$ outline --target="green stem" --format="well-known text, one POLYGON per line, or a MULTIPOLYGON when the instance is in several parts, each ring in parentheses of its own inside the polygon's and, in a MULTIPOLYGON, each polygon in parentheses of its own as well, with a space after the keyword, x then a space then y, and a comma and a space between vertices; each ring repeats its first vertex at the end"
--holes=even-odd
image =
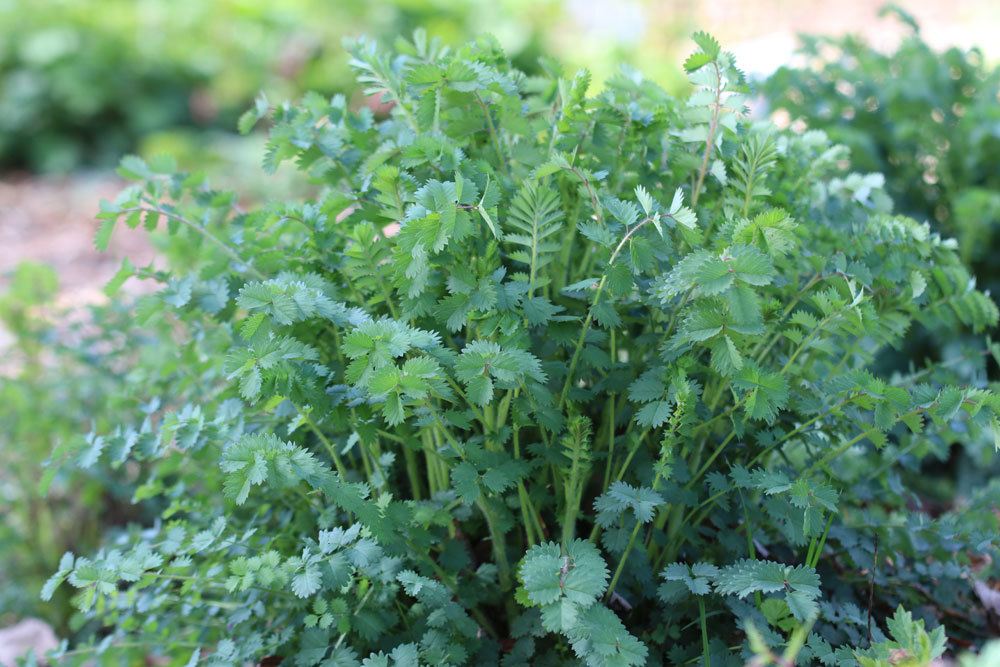
POLYGON ((313 421, 307 412, 299 409, 299 413, 302 417, 308 428, 314 433, 324 446, 333 461, 338 472, 343 479, 347 480, 347 471, 333 443, 327 438, 313 421))
MULTIPOLYGON (((628 557, 635 544, 638 534, 643 524, 637 519, 629 540, 616 568, 615 572, 606 594, 606 599, 610 599, 621 575, 628 557)), ((658 471, 652 480, 651 489, 655 492, 662 477, 660 471, 658 471)), ((596 531, 590 537, 591 541, 596 540, 596 531)), ((645 432, 640 438, 639 443, 645 437, 645 432)), ((656 466, 660 470, 662 470, 662 466, 656 466)))
MULTIPOLYGON (((785 320, 792 310, 801 300, 805 295, 821 278, 821 273, 816 273, 796 295, 786 307, 777 321, 775 325, 779 325, 785 320)), ((779 326, 777 331, 774 335, 766 344, 762 342, 758 347, 751 351, 751 355, 759 363, 770 350, 780 339, 783 334, 779 326)))
MULTIPOLYGON (((162 648, 163 643, 162 638, 154 641, 146 642, 135 641, 115 643, 103 648, 99 646, 79 648, 64 652, 60 654, 62 658, 86 655, 97 652, 98 650, 109 651, 137 648, 153 649, 162 648)), ((177 642, 171 641, 171 646, 190 648, 198 648, 202 646, 199 642, 177 642)))
POLYGON ((638 437, 634 446, 632 446, 626 458, 615 477, 615 481, 621 481, 628 469, 635 455, 636 454, 649 431, 647 428, 638 437))
MULTIPOLYGON (((613 464, 616 439, 615 430, 615 408, 616 404, 615 397, 615 393, 610 393, 608 401, 607 413, 608 425, 608 451, 605 468, 605 472, 602 485, 602 494, 607 491, 610 481, 613 464)), ((612 358, 614 361, 615 341, 615 331, 612 329, 611 338, 611 346, 613 354, 612 358)))
POLYGON ((506 546, 504 540, 504 535, 497 529, 495 519, 488 507, 486 501, 481 498, 475 501, 486 521, 488 530, 493 546, 494 555, 497 561, 501 589, 507 592, 511 587, 511 570, 506 551, 506 546))
MULTIPOLYGON (((592 308, 588 308, 588 312, 576 343, 568 366, 566 379, 563 386, 557 406, 557 410, 561 410, 564 405, 574 378, 575 372, 584 343, 587 334, 592 324, 593 317, 592 308)), ((596 289, 592 304, 595 305, 599 299, 606 283, 607 278, 605 274, 601 279, 596 289)))
POLYGON ((705 604, 703 595, 698 597, 699 611, 699 615, 702 643, 704 667, 711 667, 711 659, 707 627, 705 604))
POLYGON ((526 546, 531 547, 538 543, 541 539, 536 537, 535 530, 532 519, 529 514, 527 509, 529 502, 526 489, 522 481, 518 481, 518 496, 523 525, 525 533, 526 546))
MULTIPOLYGON (((497 528, 495 520, 485 501, 480 497, 476 502, 486 521, 499 571, 500 583, 503 590, 509 590, 511 586, 510 567, 506 552, 506 547, 503 539, 503 535, 497 528)), ((445 438, 460 457, 465 460, 465 450, 454 438, 441 421, 437 413, 433 411, 434 425, 440 435, 445 438)))
MULTIPOLYGON (((364 608, 376 589, 375 584, 371 584, 368 590, 364 595, 352 613, 352 617, 356 616, 364 608)), ((340 634, 334 646, 335 650, 340 647, 347 636, 348 632, 346 631, 340 634)))
POLYGON ((678 314, 683 310, 695 288, 693 285, 684 294, 681 300, 678 304, 672 311, 663 338, 665 340, 669 340, 673 331, 674 327, 676 323, 678 314))
POLYGON ((489 108, 479 94, 475 93, 475 99, 482 109, 487 122, 488 131, 493 143, 499 160, 508 178, 512 177, 509 165, 502 149, 499 138, 489 108))
POLYGON ((430 431, 425 429, 421 434, 423 445, 426 473, 427 471, 428 492, 431 497, 444 488, 438 481, 437 470, 436 452, 434 450, 434 446, 430 431))
POLYGON ((405 445, 402 446, 407 471, 407 475, 410 483, 412 496, 413 500, 421 500, 422 496, 422 492, 421 488, 422 484, 421 478, 417 466, 417 461, 415 452, 405 445))
POLYGON ((795 665, 797 656, 805 644, 814 623, 815 623, 815 618, 807 623, 800 625, 794 630, 792 635, 781 658, 781 665, 795 665))
POLYGON ((698 172, 697 180, 693 189, 691 200, 692 209, 696 206, 708 169, 709 162, 714 146, 716 132, 718 128, 719 118, 721 111, 722 77, 718 62, 713 62, 716 75, 715 101, 712 106, 712 115, 706 139, 702 162, 698 172))
POLYGON ((639 532, 643 524, 637 520, 631 534, 625 550, 622 555, 619 561, 605 596, 606 599, 610 599, 613 593, 622 573, 628 557, 636 541, 639 532))
POLYGON ((815 569, 817 566, 825 546, 825 543, 833 521, 836 514, 831 512, 826 524, 825 528, 813 554, 811 561, 807 562, 807 565, 815 569))
POLYGON ((814 472, 819 468, 824 467, 859 442, 867 437, 874 430, 874 427, 864 431, 853 438, 844 442, 836 448, 828 453, 810 466, 802 473, 808 475, 814 472))
MULTIPOLYGON (((459 597, 457 583, 453 575, 450 574, 440 567, 426 551, 411 544, 410 547, 413 553, 425 553, 424 559, 430 566, 440 581, 454 594, 456 598, 459 597)), ((482 612, 477 606, 470 606, 467 610, 482 626, 485 631, 493 638, 497 638, 500 636, 491 622, 482 612)))
MULTIPOLYGON (((523 480, 518 480, 518 494, 520 509, 526 537, 526 542, 529 547, 540 541, 541 537, 536 538, 533 523, 528 509, 530 502, 523 480)), ((515 460, 520 460, 520 447, 519 428, 514 424, 512 436, 515 460)))
POLYGON ((707 471, 716 459, 725 449, 736 435, 736 431, 734 429, 716 448, 705 463, 701 466, 685 487, 685 490, 690 489, 707 471))
MULTIPOLYGON (((561 410, 565 402, 574 377, 576 368, 585 340, 593 321, 593 309, 599 301, 607 282, 607 272, 605 272, 597 286, 587 315, 571 357, 566 379, 556 408, 561 410)), ((613 251, 607 263, 608 268, 613 265, 615 260, 632 236, 642 228, 653 221, 653 217, 647 217, 632 227, 623 237, 613 251)))
MULTIPOLYGON (((756 550, 753 543, 752 522, 742 491, 738 491, 744 515, 744 524, 746 535, 748 559, 752 560, 756 560, 756 550)), ((762 595, 760 591, 755 591, 755 599, 756 605, 759 609, 763 600, 762 595)))
POLYGON ((154 202, 146 202, 150 208, 144 208, 140 206, 121 210, 122 213, 135 212, 156 213, 175 220, 194 230, 217 246, 234 261, 247 267, 247 272, 260 280, 265 280, 266 276, 258 270, 248 261, 241 257, 233 248, 202 225, 176 213, 161 208, 154 202))

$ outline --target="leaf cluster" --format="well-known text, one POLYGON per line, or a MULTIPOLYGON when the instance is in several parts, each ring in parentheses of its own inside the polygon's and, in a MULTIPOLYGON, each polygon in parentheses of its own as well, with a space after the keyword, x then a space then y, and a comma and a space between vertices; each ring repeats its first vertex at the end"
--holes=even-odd
MULTIPOLYGON (((937 516, 916 505, 920 464, 942 460, 957 439, 984 451, 995 446, 1000 400, 984 380, 989 345, 979 340, 959 375, 946 362, 881 376, 878 364, 915 329, 981 332, 997 324, 997 306, 973 282, 953 244, 922 223, 892 212, 878 178, 844 171, 843 150, 818 133, 797 134, 751 123, 745 116, 746 83, 729 55, 704 33, 686 66, 695 92, 678 100, 635 72, 622 72, 592 97, 587 73, 568 75, 546 60, 542 76, 528 77, 487 37, 450 50, 420 31, 391 51, 365 39, 348 46, 360 85, 391 106, 384 115, 320 95, 256 112, 272 123, 264 169, 290 162, 314 185, 315 197, 242 209, 235 194, 215 191, 202 178, 131 158, 122 167, 134 184, 102 209, 101 243, 122 223, 166 236, 180 260, 161 270, 124 265, 118 281, 139 277, 161 285, 135 305, 137 318, 195 356, 169 370, 155 407, 94 436, 81 454, 84 464, 120 457, 144 470, 137 499, 162 504, 162 521, 123 536, 93 556, 67 556, 47 592, 66 580, 84 613, 107 628, 104 639, 68 650, 63 657, 127 654, 139 645, 193 664, 239 664, 271 655, 297 665, 734 664, 758 650, 828 656, 860 646, 871 581, 955 582, 955 600, 969 599, 979 563, 996 553, 996 522, 985 491, 968 517, 937 516), (934 535, 905 545, 904 524, 934 535)), ((922 604, 917 590, 878 585, 875 626, 899 605, 922 604)), ((898 643, 920 642, 919 632, 896 629, 898 643)), ((931 608, 926 626, 941 624, 946 608, 931 608)))

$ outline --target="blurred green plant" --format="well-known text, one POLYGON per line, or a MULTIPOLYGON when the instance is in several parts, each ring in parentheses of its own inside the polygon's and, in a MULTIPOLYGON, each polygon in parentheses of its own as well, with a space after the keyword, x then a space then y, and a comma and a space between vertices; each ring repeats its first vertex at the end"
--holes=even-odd
POLYGON ((506 31, 521 18, 530 29, 519 29, 515 54, 533 64, 538 54, 538 28, 558 7, 558 3, 505 0, 458 3, 435 0, 395 0, 388 2, 305 0, 216 0, 0 0, 0 169, 23 168, 39 171, 66 171, 82 165, 111 166, 149 134, 169 128, 235 128, 235 119, 261 89, 279 100, 312 89, 330 93, 344 88, 351 79, 340 45, 343 37, 362 30, 376 35, 396 34, 423 23, 447 40, 458 40, 474 22, 478 29, 506 31))
POLYGON ((959 663, 960 667, 993 667, 1000 664, 1000 640, 993 640, 985 644, 979 655, 965 654, 960 658, 959 663))
POLYGON ((976 277, 995 292, 1000 288, 1000 265, 994 259, 1000 223, 1000 68, 988 66, 980 49, 954 47, 938 53, 922 39, 917 22, 902 9, 889 4, 881 13, 895 16, 909 27, 911 33, 893 53, 881 53, 858 36, 804 36, 801 45, 802 65, 782 67, 761 86, 773 110, 786 111, 792 121, 801 120, 811 128, 821 129, 851 149, 851 161, 858 169, 885 174, 885 186, 899 211, 935 223, 941 232, 957 238, 963 258, 972 264, 976 277))
MULTIPOLYGON (((994 294, 1000 291, 1000 264, 994 259, 1000 243, 1000 70, 987 65, 978 48, 951 48, 938 53, 922 37, 915 19, 896 5, 888 5, 880 12, 902 21, 910 32, 894 52, 881 53, 860 37, 803 36, 800 65, 782 67, 760 86, 773 112, 787 114, 787 121, 822 131, 849 147, 851 164, 874 173, 872 184, 881 179, 897 210, 920 220, 927 220, 943 235, 953 238, 963 259, 972 266, 973 284, 994 294)), ((937 464, 912 478, 925 501, 937 504, 940 511, 950 510, 958 497, 967 500, 997 472, 997 463, 986 449, 964 438, 937 464)), ((909 373, 917 359, 944 361, 958 377, 978 372, 978 363, 968 363, 968 332, 951 332, 941 337, 919 326, 909 333, 902 348, 883 354, 878 367, 885 372, 909 373)))
POLYGON ((107 417, 118 410, 135 407, 126 390, 127 376, 119 374, 123 359, 137 357, 131 347, 138 344, 120 308, 99 308, 71 323, 53 303, 59 289, 54 271, 41 264, 23 263, 12 273, 7 290, 0 295, 0 330, 12 338, 4 347, 0 369, 0 557, 0 624, 29 615, 42 616, 61 632, 69 630, 72 611, 68 596, 59 592, 51 605, 37 604, 38 593, 51 568, 57 566, 61 552, 84 545, 95 545, 109 528, 135 518, 148 518, 142 507, 131 504, 134 477, 139 470, 122 470, 110 475, 110 466, 92 464, 73 471, 52 467, 43 475, 43 465, 55 451, 77 447, 96 436, 82 434, 107 425, 107 417))

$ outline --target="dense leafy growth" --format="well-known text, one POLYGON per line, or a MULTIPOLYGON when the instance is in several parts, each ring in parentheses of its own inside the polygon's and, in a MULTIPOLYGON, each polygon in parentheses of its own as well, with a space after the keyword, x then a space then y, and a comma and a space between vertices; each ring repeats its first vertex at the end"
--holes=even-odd
POLYGON ((958 239, 962 256, 973 264, 976 274, 995 290, 1000 286, 1000 277, 991 256, 1000 222, 1000 121, 1000 68, 989 66, 979 49, 934 51, 921 37, 915 20, 896 6, 890 10, 913 31, 892 54, 880 53, 858 37, 807 37, 800 53, 808 66, 782 68, 762 85, 772 107, 786 111, 792 120, 804 121, 809 127, 826 131, 834 141, 848 145, 855 167, 884 174, 886 190, 899 210, 920 220, 931 220, 941 231, 958 239))
POLYGON ((997 323, 997 306, 976 288, 951 242, 921 223, 892 213, 876 176, 843 172, 844 151, 818 132, 790 133, 745 119, 745 79, 713 37, 696 34, 698 49, 685 63, 694 91, 679 101, 634 71, 623 71, 591 98, 587 72, 568 75, 546 60, 542 77, 519 73, 491 38, 449 50, 419 32, 392 53, 365 39, 351 44, 352 63, 365 90, 392 104, 386 117, 322 96, 248 112, 240 124, 271 123, 265 170, 292 161, 316 186, 315 198, 244 210, 235 194, 215 191, 197 174, 176 173, 169 161, 124 160, 121 172, 136 183, 101 209, 100 246, 120 223, 168 233, 176 257, 169 268, 124 266, 112 288, 133 276, 160 283, 160 292, 139 298, 134 317, 181 357, 142 398, 146 405, 70 453, 86 466, 121 459, 142 470, 136 498, 159 505, 163 517, 86 555, 67 554, 43 594, 71 586, 81 613, 99 629, 92 642, 63 648, 64 660, 115 662, 158 654, 179 664, 238 665, 271 657, 292 665, 727 665, 784 655, 833 666, 939 655, 948 622, 963 636, 983 635, 985 619, 951 611, 972 608, 973 582, 995 572, 997 528, 994 487, 985 487, 957 512, 931 513, 914 492, 922 463, 945 459, 954 441, 979 454, 994 449, 1000 401, 984 384, 987 344, 905 374, 877 377, 872 365, 914 329, 981 331, 997 323))

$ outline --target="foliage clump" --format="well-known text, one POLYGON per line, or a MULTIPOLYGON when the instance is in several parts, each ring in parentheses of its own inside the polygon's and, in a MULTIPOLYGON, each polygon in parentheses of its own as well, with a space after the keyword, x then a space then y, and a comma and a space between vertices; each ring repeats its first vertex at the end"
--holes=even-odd
POLYGON ((981 50, 953 47, 939 53, 923 40, 915 20, 896 6, 882 10, 896 15, 912 31, 893 53, 881 53, 856 35, 837 38, 811 36, 804 38, 800 54, 807 66, 783 66, 761 86, 772 107, 787 112, 791 120, 804 121, 809 127, 827 132, 834 141, 848 145, 854 166, 885 175, 885 189, 900 212, 935 223, 937 229, 958 239, 961 253, 985 284, 995 290, 1000 282, 992 257, 1000 216, 1000 134, 995 129, 1000 121, 1000 68, 990 66, 981 50))
MULTIPOLYGON (((162 507, 162 520, 124 535, 93 555, 67 554, 44 594, 66 583, 101 637, 64 651, 67 660, 161 654, 186 664, 237 665, 271 656, 292 665, 554 665, 733 664, 783 653, 826 664, 849 664, 924 643, 924 627, 896 606, 917 607, 931 629, 939 627, 948 609, 967 607, 985 555, 995 553, 997 520, 986 492, 957 513, 929 514, 910 489, 922 462, 943 459, 953 441, 992 448, 1000 399, 984 386, 984 354, 963 366, 960 385, 948 363, 878 378, 871 365, 915 328, 980 331, 997 323, 997 306, 975 286, 951 242, 915 220, 893 214, 873 178, 843 171, 843 151, 820 133, 793 134, 747 120, 745 78, 711 36, 695 34, 698 49, 684 64, 695 90, 677 100, 635 71, 624 70, 593 97, 587 72, 569 76, 548 60, 537 78, 518 72, 492 38, 449 50, 419 32, 390 52, 365 39, 351 44, 352 63, 365 90, 392 105, 387 116, 312 94, 297 105, 258 106, 240 121, 244 131, 265 118, 271 123, 265 170, 291 162, 316 185, 316 197, 244 210, 235 194, 212 190, 198 174, 176 173, 169 161, 124 160, 121 172, 136 183, 102 209, 98 245, 105 245, 117 222, 167 231, 173 260, 168 268, 123 266, 111 288, 136 275, 163 285, 135 305, 136 318, 185 355, 150 398, 160 402, 75 455, 94 462, 111 452, 142 465, 145 477, 135 496, 162 507)), ((944 631, 932 629, 929 642, 937 653, 944 631)))

